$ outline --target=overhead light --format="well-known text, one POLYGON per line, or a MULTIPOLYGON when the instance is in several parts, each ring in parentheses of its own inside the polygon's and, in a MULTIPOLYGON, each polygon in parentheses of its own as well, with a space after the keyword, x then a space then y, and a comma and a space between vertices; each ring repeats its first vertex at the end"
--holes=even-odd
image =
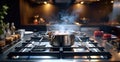
POLYGON ((81 3, 80 1, 80 4, 84 4, 83 0, 81 3))
POLYGON ((111 1, 111 3, 114 3, 114 1, 111 1))
POLYGON ((45 0, 44 3, 44 4, 48 4, 45 0))
POLYGON ((84 4, 84 2, 82 0, 81 2, 77 2, 77 4, 84 4))
POLYGON ((101 0, 97 0, 95 1, 99 1, 101 0))
POLYGON ((48 2, 51 3, 53 2, 50 0, 29 0, 33 3, 42 4, 48 4, 48 2))

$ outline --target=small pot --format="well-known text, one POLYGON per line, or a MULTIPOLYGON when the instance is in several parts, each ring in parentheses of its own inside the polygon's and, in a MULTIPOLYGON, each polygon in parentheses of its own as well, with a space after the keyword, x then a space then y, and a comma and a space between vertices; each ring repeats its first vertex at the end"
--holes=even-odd
POLYGON ((69 47, 73 45, 74 43, 75 36, 70 34, 71 35, 67 34, 69 35, 53 35, 51 40, 50 43, 52 46, 59 47, 69 47))

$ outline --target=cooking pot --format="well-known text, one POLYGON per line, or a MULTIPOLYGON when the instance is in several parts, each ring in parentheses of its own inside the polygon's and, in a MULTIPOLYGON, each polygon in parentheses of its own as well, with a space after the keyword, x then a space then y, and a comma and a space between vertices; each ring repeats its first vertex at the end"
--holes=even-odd
POLYGON ((53 35, 50 41, 50 43, 52 46, 61 47, 69 47, 73 45, 74 43, 75 36, 73 34, 69 34, 67 35, 53 35))

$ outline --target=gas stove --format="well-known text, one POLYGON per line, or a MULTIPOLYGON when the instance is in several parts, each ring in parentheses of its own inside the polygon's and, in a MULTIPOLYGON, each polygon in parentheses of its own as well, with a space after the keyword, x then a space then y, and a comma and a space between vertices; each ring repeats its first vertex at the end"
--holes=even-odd
MULTIPOLYGON (((44 37, 46 36, 32 36, 31 39, 27 40, 24 42, 23 42, 21 46, 17 47, 16 46, 14 51, 9 53, 7 56, 8 59, 37 59, 35 58, 42 59, 54 59, 52 58, 59 59, 65 59, 69 58, 76 59, 78 58, 81 59, 79 58, 84 59, 107 59, 111 58, 111 54, 107 51, 106 51, 104 47, 102 47, 96 42, 93 41, 95 40, 92 40, 88 37, 75 36, 74 44, 73 45, 68 47, 69 46, 53 46, 51 45, 49 40, 46 38, 44 37)), ((60 40, 59 38, 58 40, 60 40)))

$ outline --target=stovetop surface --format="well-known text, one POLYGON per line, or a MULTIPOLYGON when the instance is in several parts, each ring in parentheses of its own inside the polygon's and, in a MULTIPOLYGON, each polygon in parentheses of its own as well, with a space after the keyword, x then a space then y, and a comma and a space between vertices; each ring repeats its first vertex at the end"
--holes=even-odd
POLYGON ((28 58, 33 59, 40 58, 44 59, 48 58, 46 59, 56 58, 58 59, 63 58, 61 59, 69 58, 73 58, 73 59, 77 58, 81 58, 84 59, 82 58, 86 59, 84 58, 91 59, 109 59, 111 56, 112 55, 103 48, 105 47, 102 47, 92 40, 89 39, 84 42, 80 42, 82 41, 78 40, 84 37, 77 36, 77 38, 80 38, 76 40, 74 40, 74 44, 72 46, 68 47, 55 47, 51 45, 50 46, 50 41, 48 39, 44 39, 44 36, 39 37, 41 36, 37 37, 31 37, 31 39, 29 40, 25 40, 27 41, 23 42, 21 46, 17 47, 16 46, 14 51, 9 53, 8 56, 9 59, 24 59, 28 58))
POLYGON ((10 60, 27 60, 25 59, 29 60, 33 59, 32 60, 36 59, 34 60, 39 59, 89 59, 87 60, 92 59, 100 59, 104 60, 105 58, 105 60, 111 58, 111 54, 107 51, 106 50, 105 48, 101 46, 96 42, 95 42, 89 38, 86 42, 85 40, 85 42, 81 41, 84 37, 78 36, 75 37, 78 38, 74 40, 74 44, 70 47, 52 47, 54 46, 50 45, 50 41, 48 39, 47 40, 45 36, 37 36, 37 37, 32 35, 32 36, 29 37, 30 39, 23 40, 25 41, 21 43, 21 45, 15 47, 13 51, 9 52, 7 55, 7 59, 10 60))

